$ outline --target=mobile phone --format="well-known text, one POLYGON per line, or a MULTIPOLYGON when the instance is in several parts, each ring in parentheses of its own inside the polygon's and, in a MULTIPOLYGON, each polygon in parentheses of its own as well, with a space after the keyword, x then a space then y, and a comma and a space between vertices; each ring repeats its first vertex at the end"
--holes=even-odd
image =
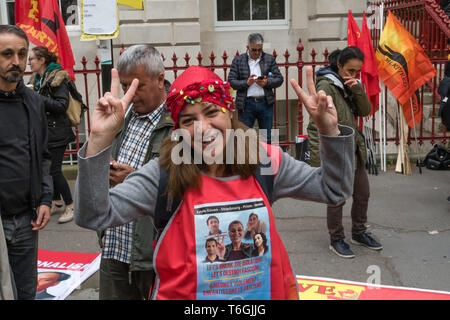
POLYGON ((264 76, 260 76, 256 78, 259 80, 263 80, 264 78, 264 76))
POLYGON ((113 169, 114 171, 113 163, 111 162, 109 163, 110 169, 113 169))

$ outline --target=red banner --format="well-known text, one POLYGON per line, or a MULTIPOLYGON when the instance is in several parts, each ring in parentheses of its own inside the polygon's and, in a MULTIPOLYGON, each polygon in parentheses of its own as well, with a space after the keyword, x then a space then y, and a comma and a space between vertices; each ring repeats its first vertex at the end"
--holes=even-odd
POLYGON ((302 300, 450 300, 450 292, 412 288, 393 286, 380 285, 365 283, 325 278, 302 276, 297 275, 297 279, 299 290, 299 299, 302 300))
POLYGON ((371 114, 373 114, 378 110, 380 89, 378 76, 377 61, 375 57, 375 51, 373 47, 369 29, 364 11, 363 14, 362 30, 361 32, 353 17, 351 9, 348 13, 348 31, 347 46, 356 46, 364 53, 364 63, 361 72, 361 81, 363 84, 365 91, 371 102, 372 107, 371 110, 371 114))
POLYGON ((64 69, 68 71, 73 81, 74 77, 73 67, 75 63, 69 39, 66 31, 65 26, 57 0, 15 0, 15 17, 16 25, 20 27, 27 35, 28 39, 37 46, 46 46, 50 52, 55 52, 59 58, 59 62, 64 69))

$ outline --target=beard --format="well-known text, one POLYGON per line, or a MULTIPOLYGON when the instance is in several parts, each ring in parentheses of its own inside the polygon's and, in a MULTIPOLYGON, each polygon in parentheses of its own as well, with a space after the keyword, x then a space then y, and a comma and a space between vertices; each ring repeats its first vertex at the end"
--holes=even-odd
POLYGON ((0 74, 0 77, 6 81, 8 82, 15 83, 19 82, 22 78, 24 73, 24 70, 22 70, 18 67, 12 67, 3 74, 0 74))

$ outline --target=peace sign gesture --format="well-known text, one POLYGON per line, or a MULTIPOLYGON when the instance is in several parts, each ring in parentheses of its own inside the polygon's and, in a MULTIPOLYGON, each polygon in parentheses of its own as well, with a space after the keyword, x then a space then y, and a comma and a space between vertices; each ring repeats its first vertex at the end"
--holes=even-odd
POLYGON ((303 103, 305 107, 321 134, 331 136, 335 136, 339 135, 337 112, 332 99, 331 96, 326 96, 325 92, 321 90, 317 94, 316 91, 313 76, 312 68, 308 67, 306 70, 306 79, 309 96, 305 93, 295 80, 291 78, 290 82, 298 97, 303 103))
POLYGON ((116 69, 111 69, 111 91, 105 93, 105 95, 99 99, 91 117, 91 131, 86 152, 86 156, 94 155, 111 145, 116 135, 122 126, 127 109, 133 98, 139 84, 138 80, 134 79, 129 88, 123 97, 119 99, 120 82, 118 72, 116 69))

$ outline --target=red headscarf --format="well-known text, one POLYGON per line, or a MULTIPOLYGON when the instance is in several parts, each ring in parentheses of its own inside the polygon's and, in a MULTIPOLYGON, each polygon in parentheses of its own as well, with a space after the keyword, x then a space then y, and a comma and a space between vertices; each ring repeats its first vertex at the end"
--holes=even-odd
POLYGON ((232 89, 229 83, 222 81, 220 77, 210 70, 204 67, 198 66, 190 66, 178 77, 176 79, 171 86, 166 102, 166 105, 171 113, 171 116, 175 124, 174 129, 178 127, 178 122, 179 114, 185 104, 189 103, 194 104, 200 102, 209 102, 224 108, 230 111, 234 111, 234 103, 232 95, 232 89))

